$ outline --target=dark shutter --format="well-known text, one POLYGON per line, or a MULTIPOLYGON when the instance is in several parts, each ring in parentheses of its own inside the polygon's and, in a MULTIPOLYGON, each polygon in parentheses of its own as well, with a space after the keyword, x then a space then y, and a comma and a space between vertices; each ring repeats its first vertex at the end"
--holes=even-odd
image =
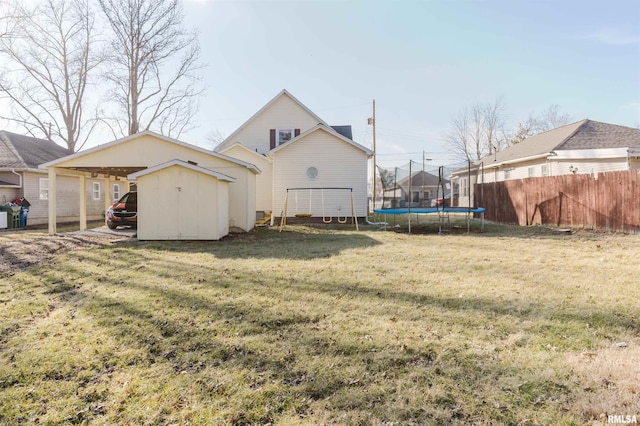
POLYGON ((294 129, 294 137, 296 137, 300 135, 300 129, 294 129))
POLYGON ((276 129, 270 129, 270 149, 274 149, 276 146, 276 129))

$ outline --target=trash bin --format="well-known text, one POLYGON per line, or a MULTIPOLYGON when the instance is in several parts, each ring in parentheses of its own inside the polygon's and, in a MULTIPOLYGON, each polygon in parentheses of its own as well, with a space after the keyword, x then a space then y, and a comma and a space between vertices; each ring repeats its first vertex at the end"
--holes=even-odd
POLYGON ((27 218, 29 210, 29 207, 25 207, 24 205, 20 207, 19 222, 19 227, 23 227, 27 226, 27 218))
POLYGON ((23 197, 14 199, 12 203, 20 207, 19 218, 19 227, 23 227, 27 226, 27 218, 28 214, 31 204, 23 197))
POLYGON ((0 211, 4 211, 7 212, 7 228, 18 228, 20 225, 20 213, 21 207, 15 204, 11 203, 6 203, 0 206, 0 211))

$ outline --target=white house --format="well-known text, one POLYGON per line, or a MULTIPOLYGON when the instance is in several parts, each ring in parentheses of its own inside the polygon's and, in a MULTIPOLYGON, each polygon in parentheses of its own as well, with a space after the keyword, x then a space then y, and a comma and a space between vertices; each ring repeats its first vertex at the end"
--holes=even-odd
POLYGON ((356 217, 367 216, 367 163, 372 154, 371 150, 353 141, 351 126, 330 126, 287 91, 283 90, 272 99, 221 143, 215 150, 226 155, 257 165, 263 173, 256 178, 256 210, 272 215, 272 221, 283 214, 285 198, 289 194, 287 216, 298 214, 310 215, 314 217, 343 217, 351 215, 351 195, 356 217))
POLYGON ((475 184, 494 182, 523 178, 572 174, 596 174, 601 172, 640 169, 640 129, 633 128, 586 119, 578 122, 559 127, 555 129, 537 134, 517 144, 487 156, 467 167, 454 171, 451 176, 451 181, 459 187, 459 198, 456 203, 461 206, 474 205, 473 190, 475 184))

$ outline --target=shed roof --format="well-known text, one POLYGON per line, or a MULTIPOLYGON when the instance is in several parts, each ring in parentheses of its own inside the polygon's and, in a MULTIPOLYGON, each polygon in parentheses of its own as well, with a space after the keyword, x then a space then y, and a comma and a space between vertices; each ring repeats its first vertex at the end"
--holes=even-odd
POLYGON ((0 168, 26 168, 35 169, 42 164, 69 155, 70 151, 52 141, 22 135, 2 130, 0 133, 0 168))
POLYGON ((201 173, 217 178, 219 180, 230 182, 234 182, 235 178, 229 176, 206 168, 201 167, 196 164, 181 160, 176 159, 133 173, 127 176, 129 180, 135 180, 140 177, 149 174, 155 173, 167 168, 174 166, 182 167, 201 173))

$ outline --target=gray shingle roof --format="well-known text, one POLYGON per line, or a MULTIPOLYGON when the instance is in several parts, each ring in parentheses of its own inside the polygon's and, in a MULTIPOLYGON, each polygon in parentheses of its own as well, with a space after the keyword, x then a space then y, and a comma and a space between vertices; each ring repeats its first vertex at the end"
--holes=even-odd
POLYGON ((51 141, 17 134, 5 131, 0 131, 0 168, 36 168, 41 164, 69 155, 71 152, 51 141))
POLYGON ((559 127, 555 129, 540 133, 526 139, 522 142, 485 157, 473 164, 480 165, 483 161, 485 166, 490 162, 498 162, 511 161, 548 153, 553 151, 566 150, 617 148, 640 147, 640 129, 633 128, 585 119, 578 122, 559 127))
POLYGON ((353 140, 352 132, 352 128, 351 125, 342 125, 338 126, 331 126, 336 132, 349 139, 353 140))
MULTIPOLYGON (((425 171, 418 171, 413 173, 412 172, 411 182, 412 187, 426 186, 434 186, 438 185, 439 181, 439 177, 425 171)), ((408 186, 409 182, 409 176, 406 177, 398 181, 397 184, 399 186, 408 186)), ((445 183, 449 181, 446 179, 445 183)))
POLYGON ((636 148, 640 147, 640 129, 633 128, 590 120, 585 120, 576 132, 565 141, 556 147, 555 150, 568 150, 591 149, 614 148, 628 148, 632 147, 636 148))

